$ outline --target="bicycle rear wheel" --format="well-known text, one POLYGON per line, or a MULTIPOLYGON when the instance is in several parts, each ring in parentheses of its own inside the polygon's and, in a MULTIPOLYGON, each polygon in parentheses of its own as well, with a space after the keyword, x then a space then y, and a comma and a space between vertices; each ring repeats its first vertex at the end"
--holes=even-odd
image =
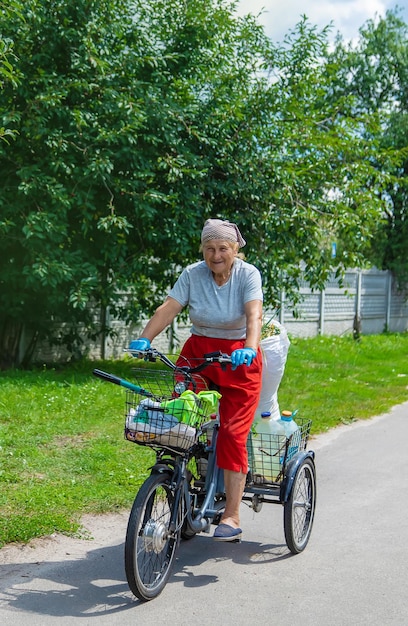
POLYGON ((312 528, 314 516, 316 499, 316 480, 315 467, 313 462, 310 458, 306 458, 297 470, 292 490, 287 502, 284 503, 284 530, 286 542, 289 549, 294 555, 304 550, 309 540, 312 528))
POLYGON ((173 561, 180 538, 181 521, 177 519, 176 529, 172 532, 169 527, 174 505, 174 493, 170 485, 170 477, 166 474, 153 474, 144 482, 136 497, 129 518, 125 543, 125 568, 128 584, 133 594, 141 600, 148 601, 158 596, 164 588, 170 575, 173 561))

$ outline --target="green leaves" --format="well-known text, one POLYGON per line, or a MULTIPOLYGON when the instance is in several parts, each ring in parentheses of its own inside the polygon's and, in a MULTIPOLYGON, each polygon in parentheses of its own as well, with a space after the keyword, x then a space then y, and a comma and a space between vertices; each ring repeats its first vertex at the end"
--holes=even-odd
MULTIPOLYGON (((275 305, 283 288, 295 301, 302 281, 301 262, 312 285, 320 286, 331 270, 363 262, 383 209, 383 191, 391 180, 381 164, 393 162, 392 150, 379 142, 382 119, 372 108, 363 106, 347 80, 352 58, 339 46, 336 55, 327 54, 327 30, 320 32, 303 18, 280 49, 270 42, 253 17, 237 18, 233 5, 216 0, 119 0, 65 2, 24 0, 14 18, 0 10, 0 31, 13 47, 13 69, 20 83, 5 82, 0 93, 0 123, 16 138, 8 145, 0 141, 0 243, 5 261, 0 267, 0 331, 13 321, 17 338, 28 327, 36 338, 62 341, 59 329, 63 322, 70 345, 80 342, 83 327, 93 337, 106 331, 103 312, 100 323, 92 311, 107 308, 127 321, 152 312, 166 294, 182 266, 199 258, 199 236, 205 218, 221 216, 239 223, 248 242, 246 257, 262 269, 267 305, 275 305), (330 259, 330 242, 339 241, 337 259, 330 259)), ((17 341, 10 362, 26 347, 17 341)))
POLYGON ((347 46, 340 40, 332 56, 337 61, 339 69, 337 89, 345 94, 353 94, 353 111, 361 120, 361 135, 366 148, 372 174, 371 184, 363 190, 360 185, 359 193, 364 195, 364 201, 369 207, 371 196, 376 196, 380 204, 380 218, 365 238, 366 244, 365 255, 380 268, 392 270, 401 289, 406 289, 408 284, 408 264, 406 252, 408 244, 407 211, 407 143, 408 133, 407 116, 408 62, 407 26, 399 16, 399 10, 387 13, 385 18, 369 21, 360 30, 360 39, 356 46, 347 46))

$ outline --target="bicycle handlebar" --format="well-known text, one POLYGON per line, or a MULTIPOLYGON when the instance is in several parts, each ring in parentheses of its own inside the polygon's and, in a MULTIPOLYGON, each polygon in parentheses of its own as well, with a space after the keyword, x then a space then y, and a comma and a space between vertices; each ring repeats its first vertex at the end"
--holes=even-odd
POLYGON ((181 370, 189 374, 192 374, 200 372, 212 363, 219 363, 222 367, 231 362, 231 356, 220 351, 205 354, 202 358, 202 362, 198 365, 194 367, 187 365, 178 366, 165 355, 154 348, 149 348, 142 351, 137 351, 129 349, 124 350, 136 358, 142 358, 147 361, 155 361, 157 358, 172 369, 181 370))
MULTIPOLYGON (((165 355, 153 348, 142 351, 136 351, 128 349, 124 350, 134 356, 138 356, 150 361, 154 361, 158 358, 172 370, 178 373, 185 378, 185 381, 192 383, 195 389, 194 375, 200 372, 212 363, 219 363, 223 369, 227 363, 231 363, 231 356, 221 353, 220 351, 206 354, 202 357, 202 361, 197 366, 193 367, 189 365, 177 365, 165 355)), ((94 369, 93 374, 102 380, 116 384, 146 397, 155 398, 154 394, 150 391, 132 383, 115 375, 98 369, 94 369)))

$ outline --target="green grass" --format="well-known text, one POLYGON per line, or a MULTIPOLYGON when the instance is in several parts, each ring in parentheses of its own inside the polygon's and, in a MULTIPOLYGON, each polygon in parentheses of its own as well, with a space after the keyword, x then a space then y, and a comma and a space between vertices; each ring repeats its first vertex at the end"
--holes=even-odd
POLYGON ((33 537, 45 535, 56 531, 74 533, 80 530, 79 518, 83 512, 99 513, 122 509, 130 505, 137 489, 148 473, 147 469, 153 457, 150 449, 134 446, 123 439, 124 393, 118 386, 100 382, 91 375, 92 369, 97 366, 131 378, 130 366, 125 363, 84 363, 81 368, 51 369, 29 372, 11 371, 0 374, 0 545, 13 541, 27 541, 33 537))
POLYGON ((306 340, 292 339, 284 376, 279 391, 279 401, 281 410, 298 408, 301 416, 313 419, 312 432, 317 433, 326 431, 342 423, 346 424, 355 420, 369 417, 386 412, 393 406, 408 400, 408 333, 363 336, 360 341, 354 341, 352 337, 323 337, 306 340))
MULTIPOLYGON (((131 379, 133 362, 126 360, 104 363, 83 362, 79 365, 60 368, 43 368, 27 372, 15 370, 0 373, 0 546, 13 541, 25 541, 55 532, 73 534, 81 532, 80 520, 82 513, 101 513, 129 508, 139 486, 147 475, 153 456, 151 450, 127 442, 123 437, 125 392, 117 386, 101 382, 92 376, 92 368, 97 367, 131 379)), ((364 336, 359 343, 348 337, 317 338, 304 340, 292 339, 284 378, 279 391, 280 408, 299 409, 299 415, 313 420, 312 432, 319 433, 340 424, 382 413, 408 399, 408 334, 364 336)))

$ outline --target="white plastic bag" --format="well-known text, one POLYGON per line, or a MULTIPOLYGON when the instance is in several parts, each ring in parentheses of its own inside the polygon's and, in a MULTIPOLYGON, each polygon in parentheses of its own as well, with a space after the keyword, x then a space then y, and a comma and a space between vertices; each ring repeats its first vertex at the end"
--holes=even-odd
POLYGON ((263 363, 262 386, 259 403, 255 413, 256 416, 264 412, 270 412, 273 419, 280 419, 280 410, 278 400, 278 388, 284 373, 287 356, 290 344, 286 329, 278 322, 274 320, 273 325, 280 330, 280 334, 276 334, 261 340, 260 344, 263 356, 263 363))

